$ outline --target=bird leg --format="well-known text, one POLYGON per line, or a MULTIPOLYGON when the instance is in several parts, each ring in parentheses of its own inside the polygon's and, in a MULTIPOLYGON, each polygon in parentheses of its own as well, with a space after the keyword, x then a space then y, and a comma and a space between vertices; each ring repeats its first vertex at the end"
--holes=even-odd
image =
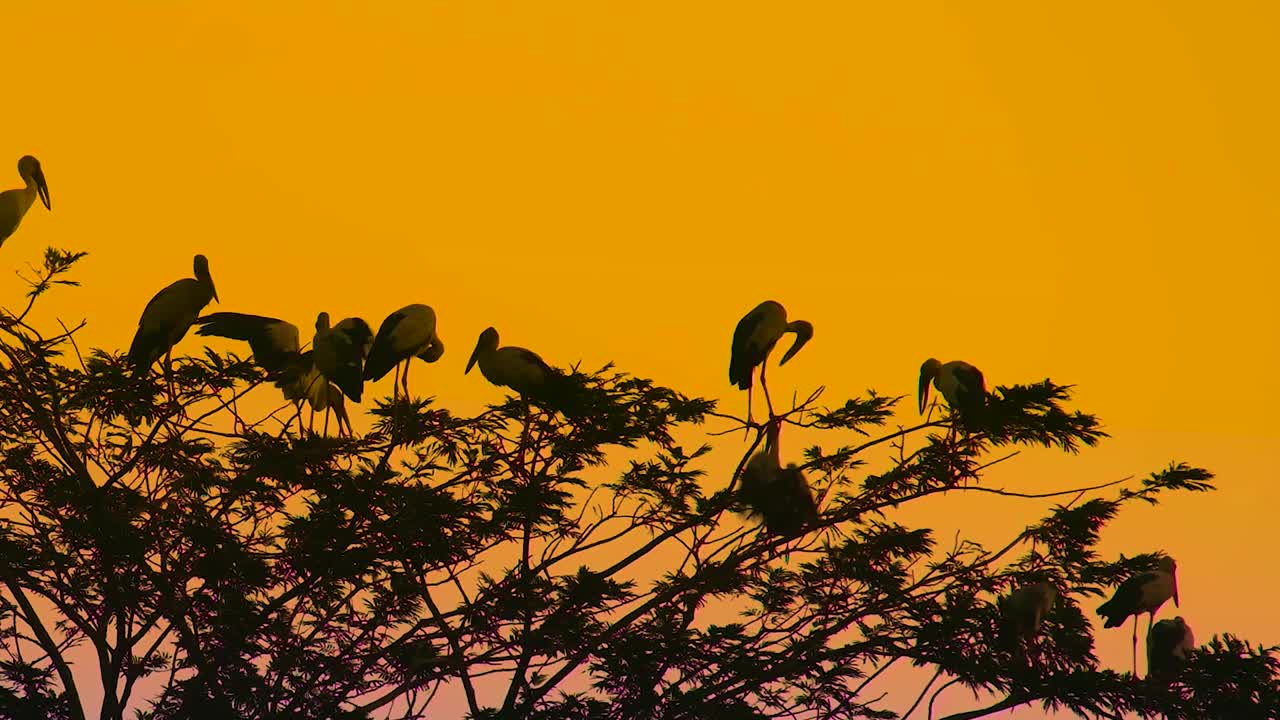
POLYGON ((404 364, 404 370, 402 376, 405 401, 409 401, 409 397, 408 377, 411 364, 409 360, 406 360, 404 364))
POLYGON ((328 431, 329 419, 331 412, 331 408, 326 408, 324 419, 323 430, 324 437, 328 437, 328 431))
POLYGON ((770 396, 767 385, 766 377, 767 361, 767 356, 766 358, 766 362, 761 364, 761 370, 760 375, 761 385, 765 395, 769 418, 770 421, 772 421, 774 414, 770 396))
POLYGON ((747 423, 744 429, 746 435, 749 439, 752 422, 752 385, 748 385, 748 404, 747 423))
POLYGON ((307 429, 309 434, 314 437, 315 434, 314 429, 314 424, 315 410, 313 406, 310 410, 309 420, 307 429))
POLYGON ((1136 678, 1136 659, 1137 637, 1137 614, 1135 613, 1133 617, 1132 655, 1133 673, 1136 678))
POLYGON ((393 369, 394 376, 393 377, 393 402, 398 401, 400 384, 400 366, 397 362, 393 369))

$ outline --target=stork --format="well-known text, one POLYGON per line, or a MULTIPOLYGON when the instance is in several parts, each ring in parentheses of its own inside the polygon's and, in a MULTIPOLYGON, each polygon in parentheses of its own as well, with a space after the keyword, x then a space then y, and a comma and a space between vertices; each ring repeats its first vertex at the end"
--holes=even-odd
POLYGON ((1176 570, 1176 563, 1172 557, 1159 558, 1157 569, 1136 574, 1120 584, 1111 598, 1097 609, 1098 616, 1105 618, 1104 628, 1121 627, 1129 616, 1133 616, 1133 667, 1136 674, 1137 616, 1145 612, 1149 615, 1148 633, 1149 637, 1154 615, 1167 600, 1172 598, 1176 608, 1179 604, 1176 570))
POLYGON ((513 346, 499 347, 499 334, 495 328, 489 327, 481 333, 464 371, 465 376, 478 364, 482 375, 493 385, 510 388, 524 397, 545 397, 545 393, 554 382, 558 374, 539 355, 527 349, 513 346))
POLYGON ((934 358, 930 358, 921 365, 918 388, 919 413, 924 414, 928 402, 930 381, 941 394, 966 430, 972 432, 980 429, 986 405, 986 392, 985 381, 980 370, 969 363, 957 360, 943 363, 934 358))
POLYGON ((212 300, 217 302, 218 298, 210 273, 207 258, 197 253, 193 262, 194 278, 184 278, 174 282, 157 293, 145 307, 127 356, 135 376, 148 370, 161 357, 165 357, 165 372, 169 383, 170 395, 173 395, 171 359, 171 350, 186 334, 202 309, 212 300))
POLYGON ((394 367, 396 371, 393 399, 397 397, 402 383, 405 398, 409 397, 408 374, 412 358, 416 357, 428 363, 434 363, 443 356, 444 346, 436 331, 436 315, 431 307, 421 304, 411 304, 389 315, 380 326, 365 364, 363 378, 367 381, 377 381, 394 367), (403 374, 399 371, 403 364, 403 374))
POLYGON ((211 313, 196 320, 198 335, 223 337, 249 342, 255 362, 266 371, 276 387, 280 389, 286 400, 297 403, 300 408, 304 401, 310 405, 313 425, 315 412, 332 410, 338 419, 339 435, 345 426, 350 435, 350 422, 345 410, 342 394, 323 377, 316 368, 313 359, 313 351, 301 352, 298 327, 278 318, 230 312, 211 313))
POLYGON ((46 181, 39 161, 34 156, 24 155, 18 162, 18 173, 26 185, 22 188, 0 192, 0 246, 17 230, 27 211, 38 197, 47 209, 51 211, 51 203, 46 181))
POLYGON ((1045 581, 1041 581, 1017 588, 1009 595, 999 599, 999 608, 1007 625, 1020 641, 1029 641, 1038 634, 1043 620, 1056 604, 1057 591, 1054 585, 1045 581))
POLYGON ((772 420, 766 428, 766 446, 749 460, 743 471, 739 497, 751 510, 751 514, 761 516, 769 533, 793 538, 818 522, 819 516, 816 502, 800 468, 793 464, 781 468, 778 440, 780 421, 772 420))
POLYGON ((1146 639, 1148 667, 1148 677, 1159 677, 1170 679, 1183 664, 1188 660, 1189 654, 1195 647, 1195 641, 1193 631, 1180 615, 1172 619, 1166 619, 1154 624, 1149 631, 1146 639))
POLYGON ((316 368, 327 379, 337 385, 346 396, 359 404, 362 395, 363 375, 363 365, 373 341, 372 331, 363 319, 353 317, 344 319, 331 328, 328 312, 322 312, 317 316, 315 336, 312 343, 316 368))
POLYGON ((813 337, 814 327, 809 321, 799 320, 788 322, 785 308, 776 301, 769 300, 763 302, 743 317, 736 326, 732 342, 729 378, 731 384, 748 391, 748 425, 752 422, 751 392, 755 367, 760 367, 760 378, 771 417, 772 411, 765 375, 767 360, 774 347, 784 334, 790 332, 795 334, 795 340, 780 360, 779 366, 784 365, 813 337))

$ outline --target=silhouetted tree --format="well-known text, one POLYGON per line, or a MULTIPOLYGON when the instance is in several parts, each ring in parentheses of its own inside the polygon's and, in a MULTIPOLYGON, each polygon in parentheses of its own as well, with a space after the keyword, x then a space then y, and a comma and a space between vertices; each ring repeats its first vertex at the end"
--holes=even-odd
POLYGON ((934 675, 915 705, 932 714, 938 691, 959 683, 991 704, 949 719, 976 718, 1029 702, 1090 717, 1273 718, 1280 703, 1277 653, 1227 635, 1203 643, 1171 682, 1152 682, 1098 666, 1089 618, 1099 599, 1128 574, 1154 565, 1157 547, 1111 563, 1093 551, 1103 526, 1126 504, 1212 488, 1208 471, 1177 463, 1144 479, 1022 496, 1066 499, 1000 548, 963 540, 943 546, 929 530, 900 523, 902 506, 946 492, 1019 493, 983 485, 984 471, 1020 445, 1074 452, 1105 437, 1094 416, 1068 410, 1069 388, 1049 381, 994 389, 978 432, 950 433, 947 417, 888 429, 899 398, 870 393, 832 409, 818 406, 820 391, 779 415, 783 441, 796 425, 822 431, 834 447, 811 447, 787 483, 806 477, 822 513, 790 532, 765 532, 737 492, 737 476, 761 444, 765 425, 756 423, 734 478, 706 476, 700 466, 710 448, 696 440, 709 417, 741 433, 741 421, 714 412, 713 404, 614 370, 566 372, 559 396, 529 404, 516 398, 463 418, 427 399, 377 404, 370 432, 354 438, 300 437, 284 429, 294 406, 262 418, 242 417, 235 402, 267 380, 264 371, 232 354, 196 353, 190 337, 175 355, 172 395, 158 370, 135 380, 119 351, 80 352, 73 327, 42 334, 28 322, 31 305, 65 278, 81 255, 49 250, 24 311, 0 319, 0 636, 0 716, 15 718, 84 718, 80 683, 102 683, 104 718, 289 718, 421 717, 443 689, 461 692, 473 718, 892 718, 876 685, 895 664, 923 666, 934 675), (1055 605, 1030 643, 1008 643, 997 601, 1012 588, 1043 580, 1060 588, 1055 605))

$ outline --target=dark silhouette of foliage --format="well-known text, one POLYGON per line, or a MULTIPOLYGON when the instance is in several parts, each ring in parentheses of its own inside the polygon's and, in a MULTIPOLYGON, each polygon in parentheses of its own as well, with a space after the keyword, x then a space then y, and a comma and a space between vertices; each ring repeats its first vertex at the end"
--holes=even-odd
MULTIPOLYGON (((270 380, 254 363, 186 341, 175 350, 173 395, 158 369, 134 380, 119 350, 80 351, 73 326, 45 335, 28 323, 30 306, 0 319, 0 632, 0 718, 83 719, 80 684, 94 677, 106 692, 101 718, 334 718, 423 717, 443 688, 463 694, 472 718, 895 718, 877 685, 894 666, 921 665, 934 674, 912 711, 935 717, 938 694, 957 684, 976 692, 973 710, 946 717, 961 720, 1032 703, 1085 717, 1276 718, 1280 702, 1278 652, 1225 635, 1201 644, 1173 679, 1156 682, 1103 668, 1094 653, 1092 610, 1117 582, 1156 563, 1159 546, 1111 562, 1093 550, 1106 524, 1129 503, 1214 489, 1209 471, 1178 463, 1145 479, 1066 489, 989 487, 983 473, 1015 444, 1077 452, 1105 438, 1096 417, 1067 408, 1071 388, 1049 382, 995 388, 982 431, 956 434, 942 418, 891 430, 899 398, 869 393, 829 409, 818 406, 821 391, 775 415, 786 436, 800 426, 822 433, 835 449, 792 447, 790 454, 818 500, 820 517, 797 535, 769 533, 744 515, 736 484, 747 461, 762 446, 764 423, 749 425, 750 439, 733 478, 706 475, 705 421, 741 434, 744 422, 715 412, 715 405, 611 368, 562 371, 554 400, 509 398, 473 417, 457 416, 428 398, 372 403, 370 432, 347 439, 293 433, 293 406, 258 419, 241 416, 236 401, 270 380), (1064 500, 999 548, 963 538, 948 543, 896 515, 906 503, 954 491, 1064 500), (1030 643, 1009 642, 998 600, 1014 588, 1044 579, 1059 588, 1057 602, 1030 643)), ((66 279, 80 255, 50 250, 29 302, 66 279)))

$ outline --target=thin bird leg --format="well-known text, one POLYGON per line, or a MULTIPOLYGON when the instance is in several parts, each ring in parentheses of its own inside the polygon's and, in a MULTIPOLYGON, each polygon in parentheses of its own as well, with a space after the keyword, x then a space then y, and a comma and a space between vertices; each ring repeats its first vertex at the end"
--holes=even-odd
POLYGON ((1133 616, 1132 656, 1133 673, 1136 678, 1136 658, 1137 636, 1137 612, 1133 616))
POLYGON ((748 404, 747 423, 744 429, 745 437, 749 438, 751 426, 753 421, 752 418, 752 392, 753 386, 748 384, 748 404))
POLYGON ((408 378, 411 365, 412 356, 405 361, 404 371, 402 377, 403 381, 404 395, 407 402, 410 397, 409 391, 408 378))
POLYGON ((774 417, 774 413, 767 385, 766 375, 767 361, 767 355, 766 357, 766 361, 761 364, 761 371, 760 375, 761 385, 764 392, 770 421, 772 421, 774 417))
POLYGON ((393 402, 399 399, 400 377, 400 366, 397 362, 393 369, 394 374, 393 381, 393 402))
POLYGON ((173 380, 171 360, 171 348, 165 353, 165 376, 171 402, 177 403, 173 380))
POLYGON ((326 408, 324 419, 323 430, 324 437, 328 437, 328 431, 329 419, 332 409, 330 408, 326 408))
POLYGON ((309 434, 314 437, 315 434, 314 429, 314 425, 315 409, 313 406, 310 410, 309 420, 307 429, 309 434))

